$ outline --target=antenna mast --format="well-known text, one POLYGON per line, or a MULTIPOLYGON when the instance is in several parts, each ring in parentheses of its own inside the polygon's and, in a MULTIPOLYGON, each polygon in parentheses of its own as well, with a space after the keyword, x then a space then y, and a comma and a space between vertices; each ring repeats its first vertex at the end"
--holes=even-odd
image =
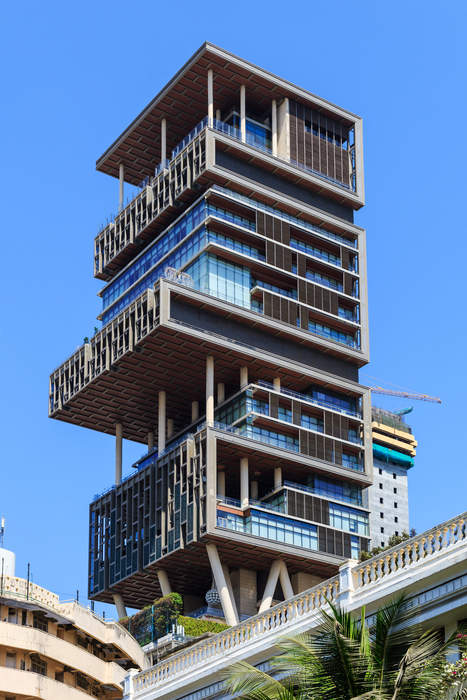
POLYGON ((3 549, 4 540, 5 522, 5 518, 2 516, 0 524, 0 547, 2 547, 3 549))

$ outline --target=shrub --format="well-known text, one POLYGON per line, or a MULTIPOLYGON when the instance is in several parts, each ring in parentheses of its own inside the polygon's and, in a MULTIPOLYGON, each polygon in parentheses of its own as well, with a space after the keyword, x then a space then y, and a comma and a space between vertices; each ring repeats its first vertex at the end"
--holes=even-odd
POLYGON ((184 627, 186 635, 196 637, 208 632, 217 633, 229 628, 229 625, 215 621, 192 618, 185 616, 179 616, 178 620, 178 624, 184 627))

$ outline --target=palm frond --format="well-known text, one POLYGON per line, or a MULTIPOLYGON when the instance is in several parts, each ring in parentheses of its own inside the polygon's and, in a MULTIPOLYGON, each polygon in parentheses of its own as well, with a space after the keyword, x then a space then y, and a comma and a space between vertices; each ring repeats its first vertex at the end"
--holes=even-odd
POLYGON ((301 692, 295 693, 288 678, 283 682, 275 678, 246 662, 241 661, 228 668, 223 674, 229 693, 236 698, 243 698, 246 700, 296 700, 301 697, 301 692))

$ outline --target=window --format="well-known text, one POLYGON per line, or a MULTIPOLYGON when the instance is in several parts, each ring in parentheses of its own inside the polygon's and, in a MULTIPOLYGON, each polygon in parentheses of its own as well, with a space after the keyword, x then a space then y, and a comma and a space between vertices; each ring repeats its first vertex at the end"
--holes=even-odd
POLYGON ((370 535, 369 534, 368 514, 345 506, 332 503, 329 503, 329 523, 331 527, 366 536, 370 535))
POLYGON ((81 673, 78 672, 76 675, 76 686, 84 689, 87 690, 89 686, 89 682, 85 675, 81 673))
POLYGON ((380 512, 380 518, 383 519, 384 519, 384 513, 382 512, 380 512))
POLYGON ((378 469, 380 475, 382 475, 383 472, 381 468, 379 468, 379 471, 378 469))
POLYGON ((11 668, 15 669, 16 667, 16 653, 12 653, 8 652, 6 654, 6 662, 5 664, 7 668, 11 668))
POLYGON ((383 497, 380 497, 379 502, 380 500, 380 504, 383 504, 384 500, 383 497))
POLYGON ((43 613, 34 611, 33 614, 33 627, 42 631, 48 632, 48 622, 43 613))
POLYGON ((397 494, 397 487, 394 487, 393 490, 394 494, 397 494))
POLYGON ((9 608, 8 611, 8 622, 13 623, 17 623, 17 612, 15 608, 9 608))
POLYGON ((395 531, 395 536, 399 536, 399 532, 397 531, 395 531))
POLYGON ((26 625, 27 623, 27 612, 28 611, 24 610, 22 612, 22 625, 26 625))
POLYGON ((397 477, 396 473, 393 473, 393 479, 396 479, 397 477))
POLYGON ((63 683, 64 681, 64 672, 62 671, 56 671, 55 674, 55 680, 63 683))
POLYGON ((398 506, 397 502, 394 502, 394 507, 396 510, 398 506))
POLYGON ((45 676, 47 675, 47 663, 39 657, 35 656, 34 658, 31 658, 31 671, 38 674, 45 676))
POLYGON ((381 541, 381 547, 384 547, 385 545, 384 541, 381 541))
POLYGON ((395 516, 394 518, 394 522, 397 523, 398 523, 398 516, 395 516))
POLYGON ((379 489, 383 490, 381 489, 383 489, 383 484, 381 483, 379 483, 379 489))
POLYGON ((384 527, 382 527, 384 526, 380 527, 380 531, 383 535, 384 533, 384 527))

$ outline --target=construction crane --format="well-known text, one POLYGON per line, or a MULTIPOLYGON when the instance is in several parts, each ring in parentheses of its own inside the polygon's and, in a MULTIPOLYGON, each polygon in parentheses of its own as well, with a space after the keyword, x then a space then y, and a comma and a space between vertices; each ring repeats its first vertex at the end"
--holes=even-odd
POLYGON ((433 397, 426 394, 408 392, 389 389, 386 389, 380 386, 371 386, 370 389, 373 393, 399 397, 409 399, 419 400, 431 402, 440 404, 442 403, 441 399, 437 397, 433 397))

